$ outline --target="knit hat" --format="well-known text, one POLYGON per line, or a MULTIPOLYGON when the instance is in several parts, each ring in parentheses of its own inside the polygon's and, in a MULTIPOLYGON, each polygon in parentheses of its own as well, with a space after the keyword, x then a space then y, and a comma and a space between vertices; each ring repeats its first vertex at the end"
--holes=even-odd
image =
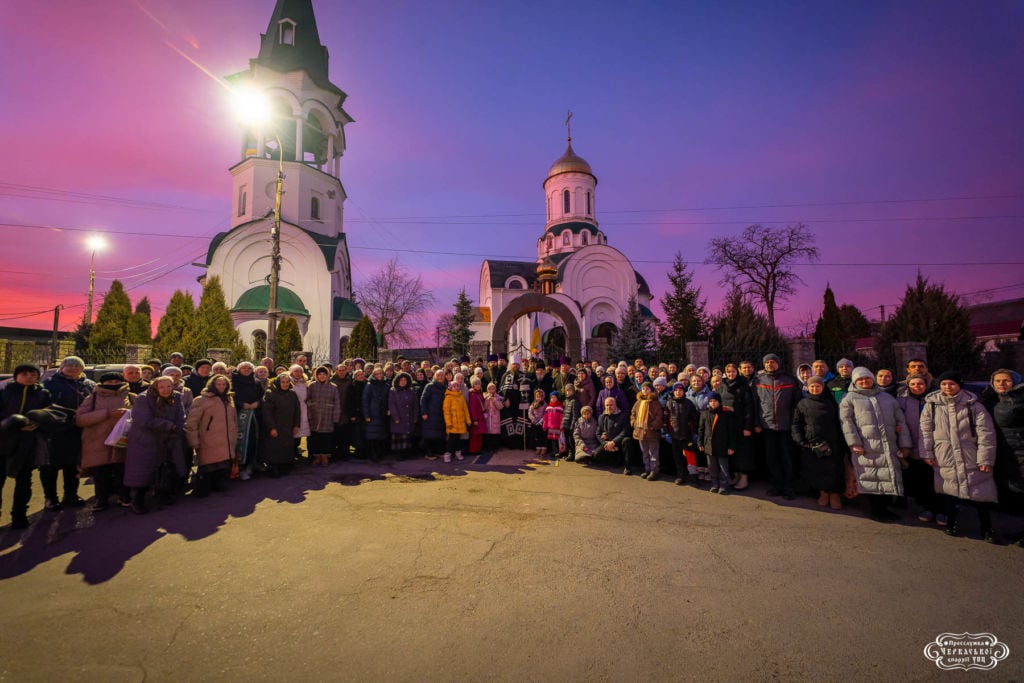
POLYGON ((667 387, 668 383, 667 379, 659 376, 653 380, 653 385, 656 387, 667 387))
POLYGON ((874 373, 869 369, 865 367, 861 366, 854 369, 852 373, 851 379, 855 384, 859 379, 868 378, 874 380, 874 373))
POLYGON ((841 358, 836 364, 837 368, 845 366, 850 367, 854 367, 854 363, 850 360, 846 358, 841 358))
POLYGON ((102 374, 99 378, 100 384, 104 384, 108 381, 114 381, 123 382, 124 378, 122 374, 118 372, 108 372, 102 374))
POLYGON ((942 381, 951 381, 955 382, 959 386, 963 386, 962 376, 958 371, 951 370, 941 374, 938 378, 938 382, 941 384, 942 381))
POLYGON ((20 374, 24 372, 31 372, 37 375, 41 375, 41 370, 37 365, 30 363, 25 363, 17 366, 14 370, 13 376, 16 377, 20 374))
POLYGON ((824 380, 821 376, 815 375, 806 380, 807 385, 818 384, 824 385, 824 380))
POLYGON ((198 370, 200 367, 207 366, 212 366, 212 361, 204 358, 197 361, 194 365, 194 369, 198 370))
POLYGON ((687 385, 682 382, 676 382, 673 386, 673 391, 677 389, 681 389, 685 391, 687 389, 687 385))
POLYGON ((707 401, 715 400, 721 403, 721 397, 719 393, 715 392, 710 392, 707 397, 707 401))
POLYGON ((773 361, 780 365, 781 365, 781 358, 777 355, 773 353, 769 353, 764 356, 762 360, 762 365, 769 361, 773 361))
POLYGON ((559 397, 559 393, 556 391, 551 391, 548 396, 549 400, 553 398, 557 399, 559 397))
POLYGON ((326 366, 321 366, 315 369, 314 375, 317 376, 323 374, 330 376, 331 372, 326 366))

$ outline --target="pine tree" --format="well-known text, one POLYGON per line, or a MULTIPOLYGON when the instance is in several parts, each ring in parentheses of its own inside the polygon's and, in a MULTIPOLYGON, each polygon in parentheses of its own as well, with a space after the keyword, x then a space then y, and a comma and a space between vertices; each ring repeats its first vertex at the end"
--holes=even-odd
POLYGON ((851 349, 851 337, 844 328, 839 307, 836 302, 834 294, 829 284, 827 285, 824 294, 824 306, 815 328, 814 336, 817 356, 837 359, 846 355, 851 349))
POLYGON ((143 297, 136 306, 135 311, 130 318, 128 323, 127 338, 127 342, 131 344, 150 344, 152 340, 152 331, 151 308, 148 297, 143 297))
POLYGON ((635 296, 631 296, 624 311, 619 330, 615 333, 609 346, 609 354, 614 359, 631 361, 636 358, 641 358, 646 361, 652 358, 655 345, 654 340, 654 327, 642 318, 635 296))
MULTIPOLYGON (((166 359, 171 353, 176 352, 186 353, 186 349, 190 348, 187 337, 191 334, 190 327, 195 316, 195 305, 191 293, 176 290, 172 296, 165 311, 158 324, 157 336, 154 343, 154 352, 158 357, 166 359)), ((191 361, 198 360, 199 357, 186 356, 191 361)))
POLYGON ((979 369, 981 345, 977 343, 970 327, 970 317, 967 307, 961 303, 957 295, 946 292, 942 284, 932 284, 918 272, 916 282, 908 287, 902 300, 893 317, 884 323, 875 345, 880 365, 897 370, 893 344, 897 342, 917 341, 927 343, 927 357, 930 372, 936 376, 948 370, 956 370, 967 376, 979 369))
POLYGON ((188 328, 183 351, 187 357, 196 358, 205 357, 209 348, 221 348, 231 350, 234 354, 243 343, 235 327, 226 303, 223 289, 219 277, 215 276, 207 280, 202 293, 199 304, 188 328))
POLYGON ((686 359, 685 342, 707 338, 708 317, 706 311, 706 298, 701 298, 701 288, 693 284, 694 275, 684 261, 681 252, 676 251, 672 269, 668 274, 671 287, 660 300, 666 318, 658 326, 658 335, 660 344, 659 357, 680 361, 686 359))
POLYGON ((746 295, 739 288, 734 288, 728 294, 720 312, 711 318, 710 353, 713 364, 720 365, 747 359, 758 365, 762 356, 768 353, 784 354, 786 342, 777 329, 768 322, 767 317, 759 313, 746 295))
POLYGON ((843 327, 854 340, 866 337, 871 336, 872 332, 871 324, 860 310, 856 306, 849 304, 845 304, 839 307, 839 312, 843 327))
POLYGON ((472 307, 472 302, 467 296, 464 287, 460 292, 457 300, 454 306, 455 312, 451 319, 451 326, 447 333, 447 337, 451 353, 461 356, 468 353, 469 343, 476 334, 470 327, 474 318, 472 307))
POLYGON ((277 330, 276 347, 277 349, 275 362, 285 365, 290 365, 290 360, 293 353, 302 351, 303 342, 297 322, 293 317, 284 317, 278 324, 277 330))
POLYGON ((375 359, 377 354, 377 336, 372 323, 369 317, 364 315, 353 329, 348 346, 347 355, 353 358, 359 357, 365 360, 375 359))
POLYGON ((108 293, 105 295, 89 337, 88 360, 94 363, 123 361, 124 349, 127 339, 126 332, 132 312, 131 302, 120 281, 114 280, 108 293))

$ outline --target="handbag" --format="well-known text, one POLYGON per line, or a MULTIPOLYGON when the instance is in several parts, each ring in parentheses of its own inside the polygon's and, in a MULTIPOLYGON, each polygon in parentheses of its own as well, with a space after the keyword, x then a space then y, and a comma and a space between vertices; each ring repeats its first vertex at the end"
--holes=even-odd
POLYGON ((809 448, 816 458, 826 458, 832 456, 832 449, 826 441, 820 440, 821 441, 816 441, 809 444, 809 448))
POLYGON ((104 442, 105 445, 116 448, 127 448, 127 436, 132 424, 132 420, 130 411, 126 411, 119 419, 104 442))

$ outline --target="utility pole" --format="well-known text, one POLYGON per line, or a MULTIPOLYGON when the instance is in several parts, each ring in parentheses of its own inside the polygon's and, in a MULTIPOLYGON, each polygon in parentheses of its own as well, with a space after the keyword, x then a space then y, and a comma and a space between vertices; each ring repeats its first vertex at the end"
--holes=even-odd
POLYGON ((59 321, 59 313, 63 306, 64 305, 58 305, 54 307, 54 313, 51 346, 51 365, 56 365, 59 349, 58 335, 59 321))
POLYGON ((267 314, 268 320, 267 347, 267 356, 276 362, 276 338, 277 334, 276 330, 278 313, 277 302, 280 277, 281 258, 280 245, 281 210, 283 188, 283 146, 279 137, 275 133, 279 154, 279 167, 276 180, 275 200, 272 229, 272 239, 271 270, 269 280, 269 297, 267 314))

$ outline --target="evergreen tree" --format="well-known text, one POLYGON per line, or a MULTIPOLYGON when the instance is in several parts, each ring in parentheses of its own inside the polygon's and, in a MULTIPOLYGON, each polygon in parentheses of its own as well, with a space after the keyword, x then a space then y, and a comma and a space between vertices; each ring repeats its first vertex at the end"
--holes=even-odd
POLYGON ((701 288, 693 284, 694 275, 684 261, 681 252, 676 251, 672 269, 668 274, 671 287, 660 300, 665 316, 665 320, 658 325, 659 349, 659 357, 680 361, 686 360, 685 342, 706 338, 708 322, 706 310, 706 298, 701 298, 701 288))
POLYGON ((468 353, 469 343, 476 334, 470 327, 474 318, 472 307, 472 302, 467 296, 464 287, 460 292, 457 300, 454 306, 455 312, 451 319, 450 327, 446 335, 451 353, 461 356, 468 353))
POLYGON ((977 343, 970 327, 970 319, 967 307, 961 303, 957 295, 946 292, 942 284, 931 284, 919 272, 915 283, 908 286, 904 296, 893 317, 884 323, 875 345, 881 367, 893 368, 899 374, 904 368, 897 368, 893 344, 897 342, 917 341, 927 343, 927 357, 930 372, 936 376, 948 370, 956 370, 967 376, 979 370, 981 345, 977 343))
POLYGON ((844 328, 851 335, 854 340, 861 338, 872 336, 872 329, 871 324, 861 311, 855 306, 851 304, 845 304, 839 307, 840 318, 844 328))
POLYGON ((191 293, 176 290, 172 296, 165 311, 158 324, 157 336, 154 343, 154 351, 157 356, 166 359, 172 352, 180 352, 186 355, 189 361, 195 361, 200 357, 187 356, 186 348, 191 348, 187 339, 190 334, 190 327, 195 316, 195 305, 191 293))
POLYGON ((635 296, 631 296, 624 311, 619 330, 615 333, 609 346, 609 354, 614 359, 631 361, 636 358, 641 358, 647 361, 652 358, 655 346, 654 333, 654 327, 642 318, 635 296))
POLYGON ((285 317, 279 321, 277 328, 276 349, 276 357, 275 362, 284 365, 290 365, 290 360, 293 353, 302 351, 303 342, 297 322, 293 317, 285 317))
POLYGON ((150 344, 152 340, 152 331, 151 308, 148 297, 143 297, 136 306, 135 311, 129 319, 127 334, 127 342, 131 344, 150 344))
POLYGON ((97 363, 122 361, 127 341, 126 331, 132 312, 131 302, 120 281, 114 280, 108 293, 105 295, 89 337, 88 353, 90 362, 97 363))
POLYGON ((829 285, 827 285, 824 294, 824 306, 815 328, 814 336, 817 356, 822 357, 833 357, 837 359, 846 355, 851 350, 851 337, 844 328, 839 306, 837 305, 834 294, 829 285))
POLYGON ((735 288, 728 294, 720 312, 711 318, 710 352, 713 364, 721 365, 746 359, 752 360, 758 367, 763 354, 774 353, 784 356, 786 348, 785 340, 775 327, 769 323, 766 316, 760 314, 742 290, 735 288))
POLYGON ((348 356, 354 358, 358 357, 367 360, 375 359, 377 352, 377 335, 374 329, 373 324, 369 317, 364 315, 353 329, 350 339, 347 352, 348 356))
MULTIPOLYGON (((187 357, 197 359, 205 356, 209 348, 222 348, 232 351, 232 355, 241 351, 242 341, 235 327, 225 300, 224 292, 219 277, 215 276, 208 279, 203 289, 199 304, 188 328, 182 351, 187 357)), ((248 357, 247 348, 243 356, 248 357)))

